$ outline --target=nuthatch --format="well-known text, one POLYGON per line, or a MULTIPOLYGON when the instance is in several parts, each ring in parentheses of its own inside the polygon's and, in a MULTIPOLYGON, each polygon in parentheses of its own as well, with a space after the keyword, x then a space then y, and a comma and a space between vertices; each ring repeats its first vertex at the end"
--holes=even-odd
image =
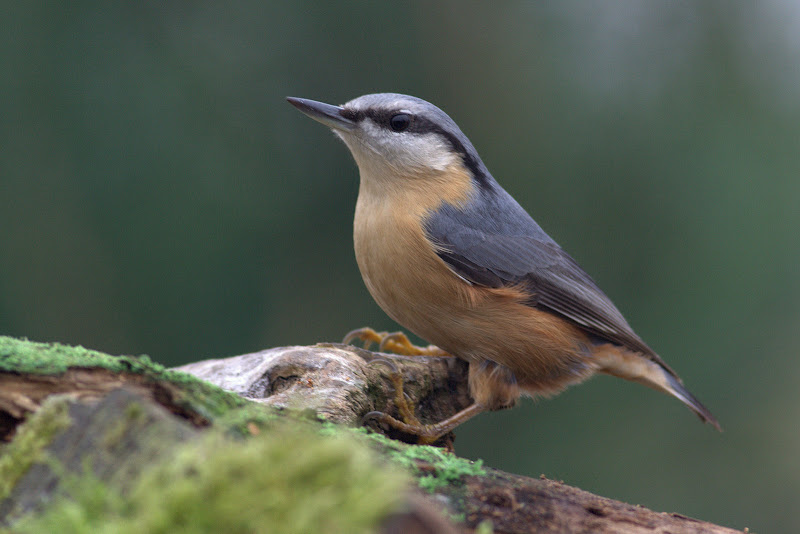
POLYGON ((440 423, 424 426, 415 420, 402 422, 381 413, 382 420, 429 443, 480 412, 512 407, 520 396, 552 395, 599 372, 638 382, 676 397, 704 421, 720 428, 714 416, 685 388, 677 374, 637 336, 609 298, 581 268, 492 177, 470 141, 446 113, 422 99, 399 94, 383 93, 361 96, 339 107, 301 98, 288 98, 289 102, 311 118, 327 126, 348 146, 360 170, 360 184, 354 223, 354 243, 357 262, 367 288, 380 307, 398 323, 452 355, 469 362, 469 389, 475 404, 440 423))

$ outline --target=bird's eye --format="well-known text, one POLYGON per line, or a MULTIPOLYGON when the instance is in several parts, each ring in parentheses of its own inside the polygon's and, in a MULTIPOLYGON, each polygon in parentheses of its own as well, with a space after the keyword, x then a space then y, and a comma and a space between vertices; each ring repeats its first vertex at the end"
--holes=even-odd
POLYGON ((391 116, 389 123, 392 130, 396 132, 401 132, 407 129, 411 122, 411 116, 408 114, 402 113, 391 116))

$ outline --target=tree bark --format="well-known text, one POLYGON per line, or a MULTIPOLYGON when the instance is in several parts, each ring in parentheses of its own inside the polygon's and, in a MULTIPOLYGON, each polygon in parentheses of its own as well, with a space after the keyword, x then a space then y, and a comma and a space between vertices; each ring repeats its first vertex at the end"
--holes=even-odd
MULTIPOLYGON (((9 524, 25 513, 41 509, 59 486, 66 473, 78 473, 89 464, 96 476, 124 487, 144 466, 212 426, 219 408, 209 408, 205 401, 213 392, 205 383, 188 381, 183 374, 140 366, 131 372, 113 371, 91 359, 64 372, 17 372, 5 360, 9 354, 0 350, 0 437, 12 442, 18 426, 56 395, 68 400, 69 425, 55 430, 46 450, 65 467, 59 471, 42 462, 34 462, 0 503, 0 521, 9 524)), ((312 347, 284 347, 236 357, 192 363, 178 369, 253 401, 288 413, 311 412, 337 425, 358 426, 364 414, 374 410, 393 412, 394 391, 387 376, 393 366, 405 379, 405 392, 417 406, 417 414, 424 423, 442 420, 470 404, 466 386, 467 364, 455 358, 404 357, 374 353, 343 345, 323 344, 312 347)), ((380 532, 474 532, 483 522, 490 522, 494 533, 570 532, 615 533, 731 533, 736 531, 676 514, 661 513, 598 496, 553 480, 523 477, 491 469, 479 469, 480 473, 442 476, 431 492, 416 489, 410 493, 404 510, 385 519, 380 532), (444 505, 451 519, 445 519, 439 512, 444 505)), ((389 458, 399 450, 412 462, 405 465, 419 481, 445 472, 431 454, 431 448, 400 445, 385 440, 377 449, 389 458)), ((445 463, 458 459, 445 452, 438 453, 445 463)), ((7 450, 0 448, 0 463, 7 450)))

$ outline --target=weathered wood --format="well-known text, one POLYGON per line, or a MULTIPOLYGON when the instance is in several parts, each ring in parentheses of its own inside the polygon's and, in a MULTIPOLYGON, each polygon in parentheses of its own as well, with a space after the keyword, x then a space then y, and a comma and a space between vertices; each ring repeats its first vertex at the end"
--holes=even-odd
POLYGON ((510 474, 490 469, 485 477, 467 477, 464 506, 467 524, 474 526, 487 519, 492 521, 495 534, 503 533, 526 534, 530 533, 557 532, 607 534, 731 534, 737 531, 677 514, 660 513, 641 507, 606 498, 545 478, 536 479, 510 474))
MULTIPOLYGON (((179 368, 222 387, 270 405, 281 407, 295 406, 313 410, 334 421, 354 425, 367 411, 387 409, 396 416, 391 400, 394 393, 383 366, 370 364, 376 357, 394 362, 405 378, 405 392, 418 407, 418 414, 426 423, 440 420, 471 404, 466 387, 467 365, 454 358, 410 357, 374 353, 350 346, 326 344, 313 347, 284 347, 231 358, 194 363, 179 368)), ((598 496, 559 482, 514 475, 491 469, 487 475, 468 477, 458 492, 463 498, 448 500, 446 488, 427 498, 439 503, 446 502, 452 515, 464 514, 467 533, 485 520, 491 520, 495 533, 569 532, 574 533, 726 534, 738 531, 676 514, 661 513, 598 496)), ((426 469, 425 462, 418 462, 422 472, 426 469)))
POLYGON ((36 411, 44 400, 53 395, 68 395, 76 399, 87 401, 101 399, 112 391, 123 387, 151 399, 155 400, 175 414, 191 419, 194 424, 201 425, 209 423, 201 414, 183 407, 177 399, 180 395, 180 389, 175 385, 166 381, 153 381, 143 374, 114 372, 100 368, 72 368, 60 374, 0 373, 0 440, 9 440, 13 435, 14 428, 30 413, 36 411))
MULTIPOLYGON (((194 438, 216 417, 204 402, 213 392, 204 383, 181 382, 181 375, 160 369, 134 373, 92 367, 90 363, 50 374, 15 372, 0 367, 0 417, 7 439, 14 437, 16 426, 40 408, 52 396, 68 397, 70 425, 56 434, 47 450, 65 468, 57 473, 46 463, 38 462, 23 475, 0 506, 0 519, 9 520, 44 503, 58 486, 63 472, 81 473, 87 464, 97 476, 124 488, 144 466, 171 453, 181 443, 194 438), (203 390, 193 397, 187 390, 203 390)), ((424 421, 437 421, 467 406, 466 364, 454 358, 401 357, 374 353, 341 345, 324 344, 312 347, 286 347, 230 358, 200 362, 180 368, 254 401, 291 412, 312 411, 330 421, 356 427, 365 413, 374 410, 394 411, 392 400, 395 393, 388 376, 392 365, 405 377, 405 392, 417 406, 418 416, 424 421), (390 361, 393 365, 378 364, 377 359, 390 361)), ((486 468, 483 474, 459 475, 435 486, 434 493, 411 491, 404 510, 385 519, 382 532, 473 532, 482 522, 491 521, 494 533, 569 532, 604 533, 721 534, 735 531, 675 514, 666 514, 604 498, 552 480, 532 479, 486 468), (442 510, 464 522, 452 522, 441 517, 442 510)), ((442 472, 435 460, 420 460, 421 452, 436 449, 380 445, 378 451, 394 459, 400 450, 413 475, 423 480, 427 474, 442 472)), ((438 451, 448 460, 455 457, 438 451)))
MULTIPOLYGON (((192 363, 176 368, 247 398, 273 407, 310 410, 332 422, 360 427, 362 417, 370 411, 383 411, 399 418, 393 399, 395 392, 388 378, 393 371, 401 374, 404 381, 403 391, 417 408, 417 414, 422 423, 436 423, 449 417, 471 404, 467 386, 468 365, 462 360, 450 357, 402 356, 371 352, 354 346, 327 343, 309 347, 295 346, 269 349, 256 353, 192 363)), ((390 430, 386 433, 391 437, 414 443, 414 437, 390 430)), ((452 445, 452 435, 447 435, 436 444, 452 445)))

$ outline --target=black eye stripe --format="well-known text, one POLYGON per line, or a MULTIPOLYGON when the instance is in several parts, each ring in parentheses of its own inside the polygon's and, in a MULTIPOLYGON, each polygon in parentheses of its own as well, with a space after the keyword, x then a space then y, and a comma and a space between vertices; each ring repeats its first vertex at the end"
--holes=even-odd
POLYGON ((369 118, 374 122, 380 126, 391 128, 391 119, 398 114, 409 114, 401 110, 370 109, 360 112, 364 118, 365 117, 369 118))
POLYGON ((355 111, 347 110, 346 118, 357 122, 362 120, 367 117, 380 126, 392 129, 391 122, 394 117, 398 115, 408 115, 411 119, 409 126, 404 131, 420 134, 433 133, 446 134, 443 129, 431 121, 422 116, 416 115, 400 109, 393 110, 377 109, 368 109, 355 111))
MULTIPOLYGON (((425 116, 410 114, 414 118, 405 132, 423 135, 432 133, 441 136, 452 148, 455 152, 461 155, 464 163, 472 172, 475 179, 482 186, 490 189, 491 185, 484 175, 485 169, 478 158, 472 156, 456 135, 446 130, 425 116)), ((406 112, 402 110, 387 110, 370 108, 365 110, 351 110, 345 109, 341 114, 346 118, 358 123, 365 118, 369 118, 378 125, 391 129, 389 122, 392 116, 406 112)))
POLYGON ((351 109, 343 108, 341 112, 340 112, 343 117, 354 122, 360 122, 367 115, 362 111, 356 111, 351 109))

